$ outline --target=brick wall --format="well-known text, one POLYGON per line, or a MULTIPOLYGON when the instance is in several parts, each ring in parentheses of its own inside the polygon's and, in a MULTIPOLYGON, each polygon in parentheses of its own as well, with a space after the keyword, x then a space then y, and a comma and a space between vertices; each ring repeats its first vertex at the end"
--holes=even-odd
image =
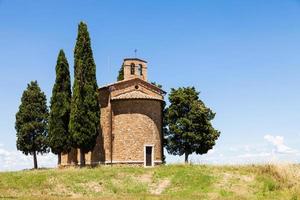
MULTIPOLYGON (((111 149, 113 163, 138 164, 144 164, 144 145, 153 145, 154 149, 154 160, 154 164, 160 164, 163 155, 162 146, 162 118, 161 114, 162 108, 162 101, 150 99, 125 99, 109 101, 109 97, 110 93, 109 88, 104 88, 99 90, 101 118, 100 119, 101 124, 99 137, 97 139, 97 143, 93 151, 85 154, 86 164, 90 164, 111 163, 111 149), (114 136, 111 139, 111 130, 114 136)), ((139 86, 138 90, 148 94, 149 95, 163 100, 162 95, 157 93, 144 85, 139 80, 132 82, 132 81, 116 86, 110 95, 113 97, 135 89, 135 87, 139 82, 139 86)), ((68 154, 62 154, 62 165, 66 165, 79 164, 80 158, 79 150, 74 149, 68 154)))
POLYGON ((113 161, 132 161, 136 162, 140 161, 144 162, 144 145, 154 145, 154 161, 162 161, 161 126, 161 101, 153 100, 130 100, 120 100, 112 102, 113 118, 113 161))

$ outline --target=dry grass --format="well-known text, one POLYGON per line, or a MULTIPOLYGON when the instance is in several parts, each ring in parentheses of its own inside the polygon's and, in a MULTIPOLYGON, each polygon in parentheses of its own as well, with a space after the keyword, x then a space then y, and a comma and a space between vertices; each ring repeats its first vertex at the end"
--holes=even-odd
POLYGON ((273 199, 300 200, 300 165, 277 164, 275 165, 257 165, 235 166, 188 165, 172 165, 159 167, 150 169, 126 167, 100 167, 92 169, 65 169, 39 170, 15 172, 0 173, 0 199, 10 199, 14 198, 23 199, 118 199, 226 199, 273 199))
POLYGON ((274 164, 272 165, 263 165, 258 168, 261 174, 267 174, 272 176, 277 182, 281 184, 282 187, 286 187, 291 188, 291 187, 299 185, 300 175, 300 167, 299 165, 285 164, 274 164))

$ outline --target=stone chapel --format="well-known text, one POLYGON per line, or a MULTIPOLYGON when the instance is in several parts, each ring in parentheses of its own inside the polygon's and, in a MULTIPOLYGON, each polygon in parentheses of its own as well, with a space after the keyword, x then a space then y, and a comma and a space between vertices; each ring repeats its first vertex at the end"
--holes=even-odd
MULTIPOLYGON (((154 166, 162 163, 163 155, 163 151, 162 114, 165 92, 161 89, 147 81, 147 62, 141 59, 135 58, 126 58, 123 62, 124 80, 103 86, 98 89, 101 115, 100 118, 101 125, 99 134, 96 145, 93 150, 85 155, 86 160, 86 164, 94 165, 103 164, 120 164, 148 166, 154 166)), ((79 151, 75 149, 67 154, 62 154, 62 159, 61 166, 72 165, 80 162, 79 151)))

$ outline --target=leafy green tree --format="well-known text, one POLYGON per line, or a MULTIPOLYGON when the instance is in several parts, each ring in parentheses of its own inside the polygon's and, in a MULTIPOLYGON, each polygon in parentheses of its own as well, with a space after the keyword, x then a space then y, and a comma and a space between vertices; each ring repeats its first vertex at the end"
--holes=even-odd
POLYGON ((165 132, 167 142, 166 146, 167 150, 170 154, 177 155, 185 155, 185 161, 187 164, 189 155, 193 153, 200 154, 204 154, 208 152, 208 150, 212 149, 214 145, 220 134, 221 133, 212 127, 211 121, 215 116, 211 109, 207 108, 204 103, 198 98, 199 92, 196 91, 194 87, 181 87, 177 89, 172 88, 169 97, 170 105, 166 112, 166 119, 168 126, 168 131, 165 132))
POLYGON ((68 125, 69 125, 70 115, 71 91, 70 75, 68 62, 66 58, 63 50, 60 50, 57 61, 56 68, 56 78, 55 83, 52 90, 52 95, 50 105, 49 129, 48 138, 48 143, 51 149, 52 153, 57 154, 58 156, 58 165, 62 164, 61 163, 61 153, 68 153, 71 149, 71 142, 68 125))
POLYGON ((124 80, 124 67, 123 64, 119 70, 118 74, 117 81, 121 81, 124 80))
POLYGON ((80 163, 83 167, 85 164, 85 156, 84 154, 93 149, 96 143, 96 139, 99 133, 100 120, 100 112, 98 100, 98 94, 97 90, 98 88, 96 78, 96 67, 94 62, 90 39, 86 23, 80 22, 78 29, 78 34, 74 54, 74 75, 73 94, 71 102, 71 111, 69 127, 70 132, 72 139, 73 147, 80 149, 80 163))
POLYGON ((23 93, 21 100, 21 105, 19 106, 19 110, 16 114, 16 119, 15 126, 17 139, 16 143, 17 149, 21 151, 26 155, 33 155, 34 167, 36 169, 38 168, 37 159, 37 153, 43 154, 49 152, 49 149, 47 145, 47 127, 48 111, 45 94, 41 90, 37 82, 38 81, 31 81, 27 88, 23 93))

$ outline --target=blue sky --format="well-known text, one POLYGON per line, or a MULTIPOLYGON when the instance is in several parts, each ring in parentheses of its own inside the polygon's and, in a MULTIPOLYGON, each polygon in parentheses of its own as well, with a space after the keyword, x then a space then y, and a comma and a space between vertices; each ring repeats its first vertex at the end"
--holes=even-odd
MULTIPOLYGON (((148 61, 148 69, 149 79, 163 85, 167 92, 173 87, 194 86, 201 92, 201 99, 217 114, 213 124, 222 133, 214 149, 204 156, 191 156, 192 161, 199 163, 232 164, 266 162, 300 162, 300 7, 300 0, 272 0, 268 1, 252 0, 247 1, 225 0, 181 1, 177 0, 163 1, 137 1, 132 0, 124 1, 70 1, 32 1, 0 0, 0 103, 0 170, 12 170, 32 167, 32 158, 23 156, 16 151, 14 123, 23 90, 31 80, 38 80, 49 101, 55 77, 55 65, 59 49, 64 49, 73 75, 73 51, 79 22, 84 21, 88 24, 97 70, 98 85, 114 82, 123 58, 134 56, 134 49, 138 49, 137 56, 148 61), (16 162, 20 158, 23 162, 16 162)), ((39 159, 42 166, 55 166, 56 158, 50 154, 39 159)), ((181 162, 183 158, 167 156, 168 162, 181 162)))

